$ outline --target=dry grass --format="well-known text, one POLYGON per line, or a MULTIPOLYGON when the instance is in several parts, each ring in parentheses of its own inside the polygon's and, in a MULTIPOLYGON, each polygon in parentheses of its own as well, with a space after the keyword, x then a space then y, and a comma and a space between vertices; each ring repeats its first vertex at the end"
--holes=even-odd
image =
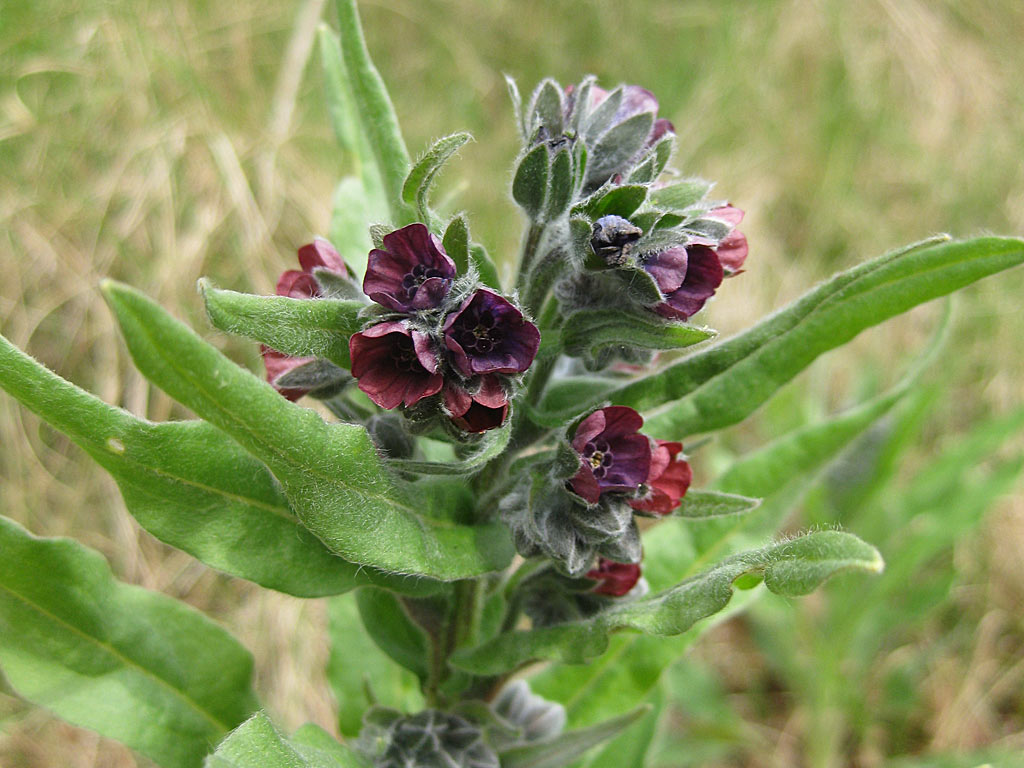
MULTIPOLYGON (((640 3, 483 0, 376 0, 363 6, 368 38, 394 94, 413 152, 436 135, 467 127, 478 136, 445 181, 457 206, 468 206, 474 231, 501 260, 514 253, 521 221, 505 196, 514 141, 500 72, 515 74, 526 87, 549 72, 569 82, 588 70, 608 79, 640 82, 657 91, 680 133, 680 167, 721 181, 719 190, 749 211, 750 274, 729 284, 707 319, 726 333, 743 327, 836 268, 939 230, 1024 232, 1022 91, 1024 7, 1012 0, 929 3, 918 0, 640 3)), ((324 0, 154 3, 39 0, 0 8, 0 330, 56 370, 107 400, 154 419, 178 418, 185 412, 134 372, 95 287, 104 275, 129 281, 202 330, 194 283, 202 274, 233 288, 267 293, 299 244, 327 228, 332 185, 345 161, 332 144, 309 35, 324 0)), ((187 600, 235 630, 257 657, 259 693, 287 728, 311 719, 330 729, 332 716, 324 680, 323 605, 274 595, 218 576, 154 541, 127 515, 112 482, 80 452, 6 397, 0 398, 0 509, 41 535, 72 535, 107 555, 119 577, 187 600)), ((937 666, 925 696, 936 747, 1021 740, 1003 730, 986 709, 996 691, 1020 685, 1021 667, 999 638, 1021 639, 1019 563, 1024 541, 1019 498, 991 524, 992 547, 965 544, 963 569, 980 574, 976 592, 964 597, 979 620, 978 642, 937 666)), ((1019 273, 970 289, 944 376, 956 395, 931 429, 932 442, 1020 399, 1024 365, 1019 273)), ((886 380, 928 332, 931 308, 866 335, 798 381, 804 414, 850 401, 870 374, 886 380)), ((1 696, 0 764, 14 768, 136 765, 127 750, 65 725, 1 696)), ((766 436, 755 419, 728 438, 735 448, 756 444, 766 436)), ((237 358, 256 364, 252 347, 208 334, 237 358)))

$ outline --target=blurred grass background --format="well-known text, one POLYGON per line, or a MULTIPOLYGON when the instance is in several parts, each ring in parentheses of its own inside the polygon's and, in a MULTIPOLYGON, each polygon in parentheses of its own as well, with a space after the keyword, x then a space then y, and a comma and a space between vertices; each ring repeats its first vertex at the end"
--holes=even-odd
MULTIPOLYGON (((522 220, 508 198, 509 168, 517 148, 502 72, 512 74, 526 92, 545 74, 569 83, 591 72, 606 83, 637 82, 655 91, 680 136, 676 167, 718 181, 717 193, 747 210, 748 272, 723 288, 704 320, 727 334, 746 327, 829 273, 933 232, 1024 234, 1024 5, 1016 0, 716 0, 603 2, 521 0, 375 0, 361 4, 368 43, 390 89, 412 153, 440 135, 465 128, 478 138, 448 170, 443 186, 453 209, 466 208, 474 234, 504 264, 515 254, 522 220)), ((185 414, 134 372, 95 286, 106 275, 135 284, 211 337, 193 286, 202 274, 229 288, 268 293, 300 244, 327 230, 333 184, 346 167, 328 124, 313 36, 318 18, 332 15, 324 0, 171 0, 7 0, 0 10, 0 330, 70 380, 141 415, 160 420, 185 414)), ((924 565, 948 584, 937 611, 920 613, 878 657, 879 665, 909 657, 917 665, 906 718, 914 727, 896 739, 866 712, 868 739, 841 730, 837 752, 823 759, 815 750, 815 706, 775 663, 753 620, 741 617, 714 631, 672 676, 673 719, 659 765, 886 765, 887 755, 1024 747, 1024 498, 1018 481, 998 494, 983 522, 924 565), (687 738, 701 737, 706 751, 683 758, 687 738)), ((330 729, 334 711, 324 681, 324 608, 229 581, 150 539, 125 512, 112 482, 76 449, 6 397, 0 397, 0 508, 39 535, 73 535, 105 553, 121 578, 175 595, 211 613, 239 634, 256 655, 260 690, 275 717, 290 728, 311 719, 330 729)), ((909 478, 983 419, 996 417, 1024 399, 1024 316, 1020 302, 1024 277, 1018 270, 972 287, 961 298, 954 337, 930 383, 940 388, 898 470, 909 478)), ((937 309, 928 306, 871 332, 815 365, 754 418, 696 456, 697 472, 705 480, 737 453, 852 402, 892 380, 930 331, 937 309)), ((0 765, 22 768, 143 765, 126 750, 25 707, 0 686, 0 765)), ((829 593, 781 608, 783 625, 806 625, 828 607, 829 593)), ((234 358, 258 365, 255 348, 216 336, 234 358)), ((1000 448, 1003 457, 1023 448, 1019 435, 1000 448)), ((941 522, 942 504, 921 513, 941 522)), ((814 520, 813 503, 795 525, 814 520)))

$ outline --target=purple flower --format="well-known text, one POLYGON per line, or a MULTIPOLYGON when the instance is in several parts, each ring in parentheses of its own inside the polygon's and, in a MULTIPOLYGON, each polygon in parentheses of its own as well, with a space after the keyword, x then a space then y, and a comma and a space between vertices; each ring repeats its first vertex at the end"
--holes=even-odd
POLYGON ((736 228, 744 217, 744 211, 733 206, 729 205, 710 211, 707 215, 720 220, 732 226, 732 231, 720 241, 715 249, 717 255, 725 271, 725 277, 732 277, 740 272, 748 253, 748 245, 745 235, 736 228))
POLYGON ((634 409, 623 406, 608 406, 594 412, 578 425, 571 447, 582 457, 580 469, 570 482, 573 491, 591 504, 596 504, 604 492, 634 492, 648 479, 652 455, 650 439, 639 433, 644 420, 634 409))
POLYGON ((432 309, 440 305, 450 288, 456 273, 455 264, 444 250, 439 240, 421 223, 414 223, 385 235, 383 239, 383 249, 374 249, 369 254, 367 270, 363 282, 363 290, 372 300, 389 309, 405 313, 417 310, 432 309))
MULTIPOLYGON (((280 277, 276 286, 277 295, 301 299, 312 299, 321 297, 323 292, 314 275, 314 269, 326 269, 336 273, 343 277, 351 277, 351 272, 338 252, 329 241, 318 237, 312 243, 302 246, 298 251, 298 259, 302 270, 286 270, 280 277)), ((295 401, 308 393, 308 389, 278 387, 275 382, 289 372, 314 360, 314 357, 292 357, 261 344, 261 352, 266 370, 268 380, 278 392, 291 401, 295 401)))
POLYGON ((692 471, 687 461, 677 458, 683 448, 682 443, 658 440, 653 451, 649 474, 645 484, 649 490, 644 497, 629 502, 631 507, 640 512, 645 512, 666 516, 679 506, 689 487, 692 480, 692 471))
POLYGON ((586 573, 586 578, 600 582, 593 590, 594 593, 615 597, 622 597, 631 591, 640 579, 641 569, 639 564, 632 564, 620 563, 603 557, 599 559, 597 567, 586 573))
POLYGON ((664 287, 665 301, 655 307, 655 311, 667 318, 681 320, 685 320, 700 310, 721 284, 724 276, 723 267, 714 249, 704 245, 690 245, 685 247, 678 246, 658 255, 656 261, 663 262, 663 257, 672 251, 672 258, 678 260, 681 254, 685 261, 685 269, 679 287, 666 293, 664 287))
POLYGON ((435 394, 441 390, 443 382, 434 345, 426 334, 411 330, 401 321, 382 322, 354 335, 349 340, 352 374, 358 381, 358 387, 375 403, 385 409, 392 409, 401 404, 411 406, 423 398, 435 394))
POLYGON ((501 426, 507 417, 509 409, 508 398, 497 376, 490 375, 482 377, 479 388, 475 393, 471 394, 458 384, 450 381, 445 383, 443 394, 444 407, 456 425, 461 429, 468 432, 477 433, 501 426))
POLYGON ((524 319, 522 313, 505 298, 487 289, 478 289, 447 317, 443 327, 446 347, 452 352, 452 364, 464 377, 493 373, 519 373, 527 370, 536 355, 540 341, 540 334, 536 326, 524 319))

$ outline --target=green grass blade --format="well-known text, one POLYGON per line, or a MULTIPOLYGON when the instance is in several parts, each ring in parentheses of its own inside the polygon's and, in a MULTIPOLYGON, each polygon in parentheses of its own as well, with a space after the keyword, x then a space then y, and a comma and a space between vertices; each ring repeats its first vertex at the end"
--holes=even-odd
POLYGON ((69 539, 39 539, 5 517, 0 522, 0 666, 17 693, 68 721, 129 745, 166 768, 197 768, 216 741, 253 711, 256 703, 251 687, 252 659, 248 652, 227 632, 191 608, 166 596, 116 581, 102 556, 69 539))

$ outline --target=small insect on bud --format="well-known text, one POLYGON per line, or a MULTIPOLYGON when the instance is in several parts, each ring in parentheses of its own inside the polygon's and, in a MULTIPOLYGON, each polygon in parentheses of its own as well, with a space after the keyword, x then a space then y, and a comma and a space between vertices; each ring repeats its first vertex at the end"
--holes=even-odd
POLYGON ((596 255, 602 258, 608 266, 617 267, 627 263, 631 247, 643 234, 643 230, 624 218, 614 215, 610 215, 599 218, 594 224, 591 241, 591 245, 596 255))

